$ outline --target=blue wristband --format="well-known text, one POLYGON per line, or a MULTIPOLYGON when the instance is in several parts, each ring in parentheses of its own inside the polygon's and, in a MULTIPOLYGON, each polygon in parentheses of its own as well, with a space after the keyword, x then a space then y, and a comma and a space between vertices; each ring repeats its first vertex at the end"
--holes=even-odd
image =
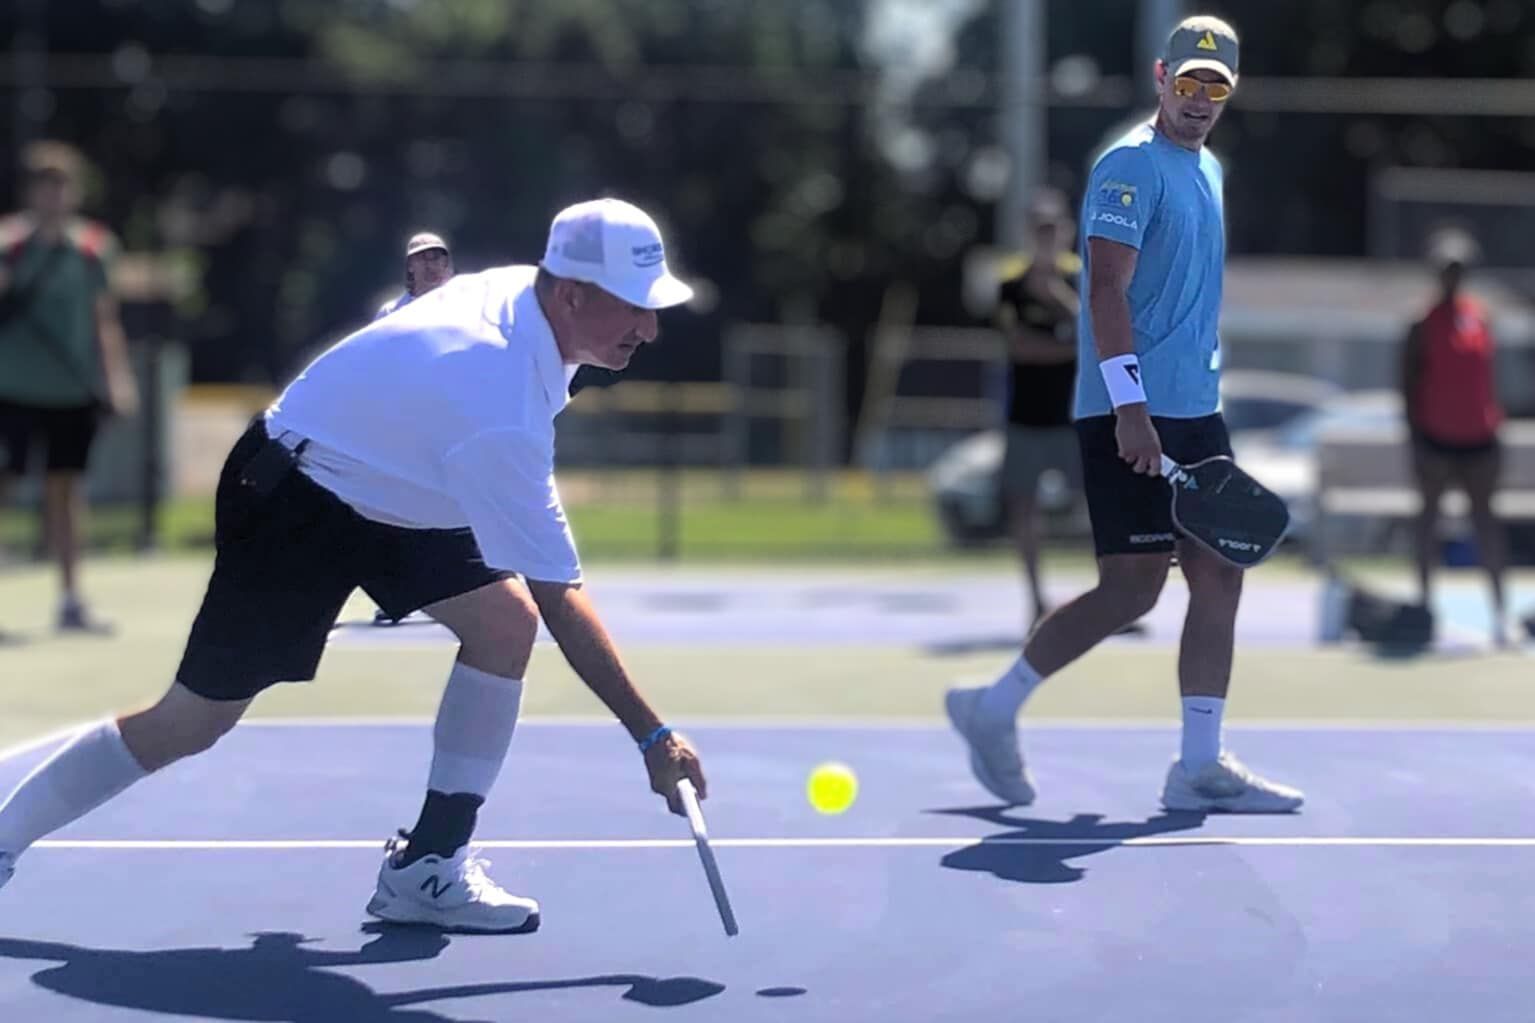
POLYGON ((638 746, 641 753, 645 753, 650 748, 673 732, 669 726, 662 725, 655 730, 639 742, 638 746))

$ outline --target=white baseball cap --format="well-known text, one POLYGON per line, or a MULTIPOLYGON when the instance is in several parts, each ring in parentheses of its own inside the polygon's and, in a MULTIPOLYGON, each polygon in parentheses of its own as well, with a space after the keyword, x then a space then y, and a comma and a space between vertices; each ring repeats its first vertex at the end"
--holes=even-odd
POLYGON ((617 199, 605 198, 576 204, 561 211, 552 222, 542 267, 555 276, 591 283, 634 305, 653 310, 684 304, 693 297, 693 289, 669 273, 660 231, 651 217, 635 206, 617 199))
POLYGON ((445 252, 449 251, 449 247, 440 235, 430 232, 423 232, 413 235, 408 241, 405 254, 407 258, 418 253, 434 249, 441 249, 445 252))

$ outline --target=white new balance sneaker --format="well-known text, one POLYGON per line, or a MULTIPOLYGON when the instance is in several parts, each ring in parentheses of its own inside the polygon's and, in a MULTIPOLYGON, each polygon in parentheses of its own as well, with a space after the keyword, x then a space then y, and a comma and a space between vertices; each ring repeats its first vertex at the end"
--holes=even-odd
POLYGON ((1293 812, 1305 802, 1300 790, 1264 779, 1247 768, 1232 754, 1223 751, 1218 760, 1191 774, 1178 759, 1169 768, 1162 796, 1163 807, 1172 811, 1244 813, 1248 814, 1293 812))
POLYGON ((527 933, 537 930, 540 922, 539 907, 536 901, 511 895, 494 883, 483 871, 489 862, 470 855, 467 847, 448 860, 431 854, 406 867, 397 866, 407 843, 403 837, 388 841, 375 892, 367 907, 367 913, 391 923, 429 925, 447 931, 477 933, 527 933))
POLYGON ((1009 805, 1028 806, 1036 797, 1034 785, 1020 753, 1016 720, 998 720, 981 712, 980 703, 985 688, 952 688, 945 695, 945 709, 951 724, 969 746, 971 770, 978 782, 991 794, 1009 805))
POLYGON ((11 854, 6 852, 0 851, 0 888, 3 888, 13 875, 15 867, 15 857, 11 854))

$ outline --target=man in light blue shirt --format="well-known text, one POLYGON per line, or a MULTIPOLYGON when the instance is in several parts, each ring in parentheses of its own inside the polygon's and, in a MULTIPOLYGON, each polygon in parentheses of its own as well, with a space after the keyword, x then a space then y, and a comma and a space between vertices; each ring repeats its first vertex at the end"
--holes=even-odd
POLYGON ((1082 454, 1083 485, 1101 571, 1098 585, 1042 620, 1009 670, 990 687, 950 690, 945 701, 950 720, 969 746, 972 772, 991 793, 1013 804, 1029 804, 1036 794, 1018 748, 1016 715, 1035 687, 1156 605, 1175 553, 1188 585, 1189 603, 1178 664, 1184 716, 1181 750, 1166 776, 1161 803, 1172 811, 1287 812, 1302 805, 1301 792, 1256 776, 1221 746, 1221 721, 1229 683, 1242 573, 1179 535, 1172 521, 1168 485, 1160 478, 1163 453, 1182 465, 1232 453, 1218 406, 1220 350, 1218 328, 1225 249, 1222 166, 1203 146, 1238 82, 1238 40, 1231 26, 1215 17, 1188 17, 1175 28, 1155 69, 1159 100, 1156 116, 1114 142, 1095 160, 1084 195, 1081 222, 1084 295, 1078 322, 1079 355, 1074 415, 1082 454))
MULTIPOLYGON (((1151 416, 1190 419, 1215 414, 1218 404, 1218 329, 1224 260, 1223 171, 1217 158, 1203 147, 1192 152, 1146 123, 1132 130, 1108 148, 1094 165, 1083 209, 1083 261, 1092 257, 1090 238, 1104 239, 1139 252, 1126 290, 1134 349, 1151 416)), ((1097 369, 1100 358, 1091 310, 1084 302, 1078 319, 1079 363, 1091 371, 1078 374, 1075 414, 1077 418, 1112 415, 1114 408, 1105 379, 1097 369)))

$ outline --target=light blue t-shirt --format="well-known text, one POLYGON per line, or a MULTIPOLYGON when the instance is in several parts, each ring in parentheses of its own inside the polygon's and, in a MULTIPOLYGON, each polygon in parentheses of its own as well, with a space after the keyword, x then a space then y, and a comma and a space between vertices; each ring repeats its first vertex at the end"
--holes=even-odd
POLYGON ((1223 172, 1218 160, 1205 148, 1190 152, 1144 124, 1131 131, 1101 154, 1091 172, 1082 208, 1081 253, 1084 264, 1078 331, 1079 361, 1075 414, 1078 418, 1112 414, 1112 405, 1099 370, 1091 319, 1090 266, 1087 239, 1099 236, 1140 250, 1128 293, 1133 339, 1151 415, 1189 419, 1212 414, 1218 409, 1219 361, 1218 319, 1221 305, 1224 257, 1223 172))

